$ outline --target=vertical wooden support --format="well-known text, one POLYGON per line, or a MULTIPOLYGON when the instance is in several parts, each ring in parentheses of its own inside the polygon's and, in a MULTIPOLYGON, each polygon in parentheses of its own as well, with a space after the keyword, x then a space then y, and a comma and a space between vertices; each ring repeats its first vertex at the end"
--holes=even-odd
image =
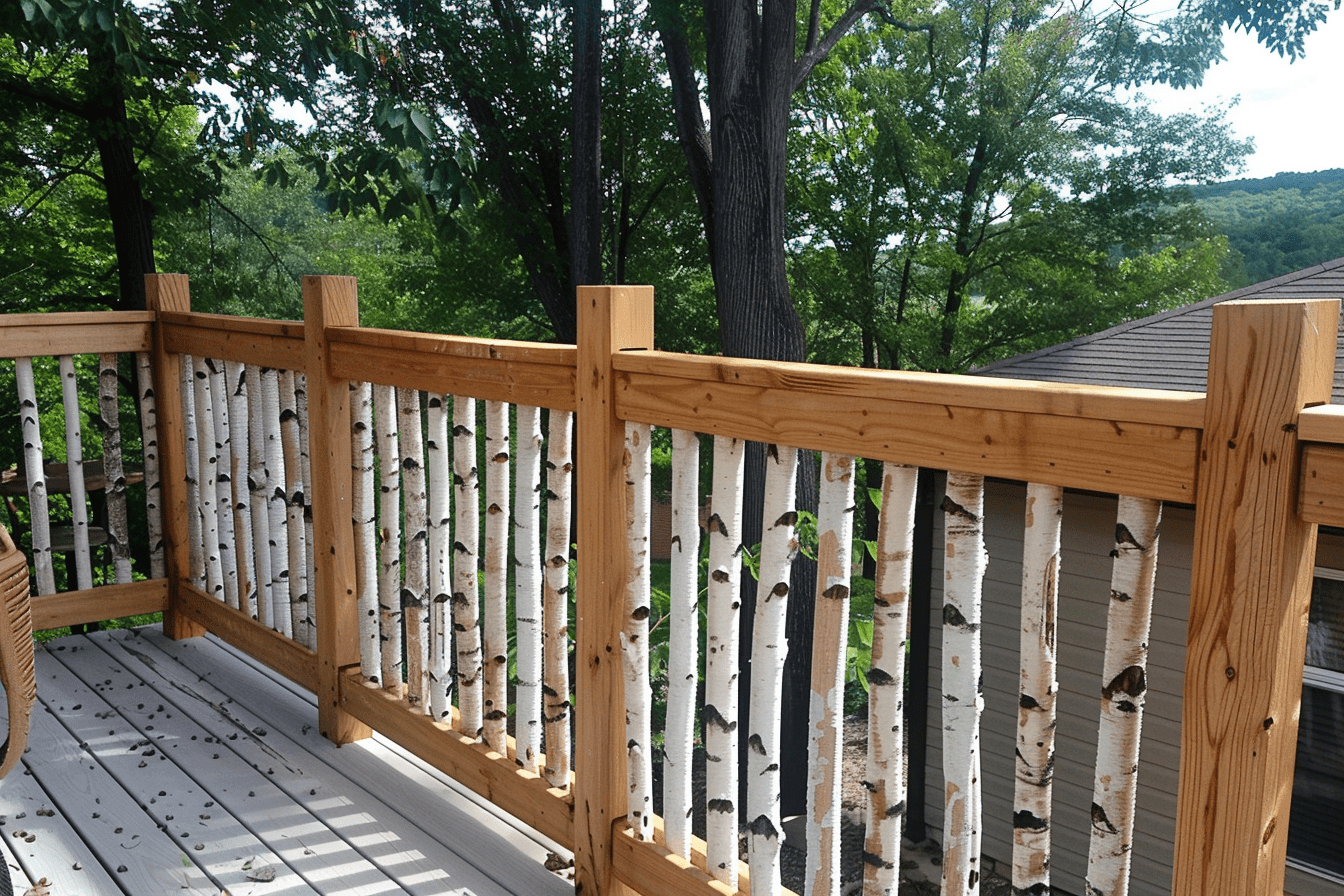
POLYGON ((1201 443, 1186 669, 1173 893, 1177 896, 1201 896, 1212 893, 1269 894, 1282 891, 1316 529, 1296 516, 1299 461, 1297 418, 1302 407, 1330 401, 1339 302, 1332 300, 1296 302, 1227 302, 1214 308, 1204 432, 1201 443))
POLYGON ((314 582, 310 583, 310 599, 317 601, 316 616, 322 623, 317 627, 319 731, 338 745, 371 736, 371 730, 341 708, 339 697, 341 670, 360 663, 352 517, 351 448, 351 417, 348 382, 331 377, 327 371, 328 348, 326 328, 358 325, 357 281, 351 277, 304 277, 305 367, 307 376, 309 427, 314 448, 311 453, 313 526, 316 545, 314 582))
POLYGON ((575 890, 584 896, 621 896, 630 892, 613 874, 612 855, 613 822, 626 812, 624 701, 620 654, 624 593, 631 566, 625 530, 624 425, 613 408, 616 385, 610 358, 616 350, 653 348, 653 295, 651 287, 579 287, 578 291, 577 468, 582 484, 576 498, 578 542, 575 791, 575 890))
MULTIPOLYGON (((180 357, 165 352, 162 327, 157 321, 154 328, 152 370, 157 402, 158 442, 160 447, 161 497, 166 573, 168 581, 168 604, 163 616, 164 633, 170 638, 181 639, 205 635, 205 628, 178 610, 179 584, 189 579, 190 571, 190 546, 185 462, 186 436, 183 418, 180 357)), ((150 274, 145 277, 147 309, 156 312, 190 312, 189 277, 179 274, 150 274)))

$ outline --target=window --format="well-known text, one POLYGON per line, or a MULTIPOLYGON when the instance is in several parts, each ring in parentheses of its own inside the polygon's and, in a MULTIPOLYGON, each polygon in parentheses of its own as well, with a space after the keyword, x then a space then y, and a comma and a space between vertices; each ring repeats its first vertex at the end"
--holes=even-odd
POLYGON ((1344 883, 1344 571, 1317 568, 1313 586, 1294 784, 1288 839, 1288 856, 1291 864, 1344 883))

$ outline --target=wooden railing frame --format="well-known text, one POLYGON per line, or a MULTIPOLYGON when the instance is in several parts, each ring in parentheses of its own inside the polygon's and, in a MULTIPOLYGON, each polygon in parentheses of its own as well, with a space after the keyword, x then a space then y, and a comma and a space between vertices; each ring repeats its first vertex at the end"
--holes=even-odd
POLYGON ((349 278, 306 278, 304 324, 193 314, 185 275, 147 277, 148 313, 127 316, 45 315, 6 319, 5 332, 31 353, 151 350, 158 402, 167 579, 49 597, 34 610, 47 621, 85 620, 93 597, 113 596, 116 606, 162 606, 171 638, 213 632, 319 694, 319 726, 336 743, 349 742, 377 728, 549 836, 576 849, 576 881, 584 893, 727 893, 684 859, 632 838, 624 821, 623 685, 617 662, 621 593, 631 568, 622 526, 621 454, 626 420, 838 451, 867 457, 1195 504, 1196 523, 1173 894, 1281 893, 1316 525, 1344 525, 1344 409, 1330 406, 1338 301, 1234 302, 1216 306, 1207 395, 1049 385, 672 355, 652 351, 652 291, 646 287, 586 287, 579 291, 580 343, 575 348, 359 329, 355 281, 349 278), (576 767, 570 792, 548 788, 544 780, 362 682, 358 670, 350 516, 348 380, 353 378, 577 411, 579 576, 576 767), (319 621, 317 650, 304 649, 189 584, 178 352, 305 371, 313 440, 313 506, 318 566, 312 591, 319 621))

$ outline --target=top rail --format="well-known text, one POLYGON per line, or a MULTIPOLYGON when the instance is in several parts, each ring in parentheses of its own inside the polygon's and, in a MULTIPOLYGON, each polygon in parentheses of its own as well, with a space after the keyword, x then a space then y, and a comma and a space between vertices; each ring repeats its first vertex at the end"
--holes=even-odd
POLYGON ((304 366, 304 324, 300 322, 270 320, 193 312, 161 311, 159 315, 165 351, 254 364, 278 369, 301 370, 304 366))
POLYGON ((55 313, 12 314, 0 316, 0 343, 5 357, 36 357, 108 352, 147 352, 152 345, 151 328, 155 315, 151 312, 55 313))
POLYGON ((1197 393, 1044 384, 1010 380, 975 380, 959 376, 822 367, 816 365, 674 355, 661 352, 623 352, 614 357, 617 413, 622 419, 938 468, 1179 502, 1193 502, 1205 397, 1197 393))

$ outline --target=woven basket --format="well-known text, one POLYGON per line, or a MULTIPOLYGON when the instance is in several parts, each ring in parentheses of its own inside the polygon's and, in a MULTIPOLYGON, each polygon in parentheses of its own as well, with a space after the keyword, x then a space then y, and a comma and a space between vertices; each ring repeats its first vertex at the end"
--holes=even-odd
POLYGON ((26 747, 31 713, 36 697, 36 687, 27 559, 24 554, 16 548, 8 532, 0 525, 0 600, 3 604, 4 615, 0 620, 0 681, 4 685, 8 706, 8 738, 0 748, 0 776, 7 774, 19 761, 26 747))

